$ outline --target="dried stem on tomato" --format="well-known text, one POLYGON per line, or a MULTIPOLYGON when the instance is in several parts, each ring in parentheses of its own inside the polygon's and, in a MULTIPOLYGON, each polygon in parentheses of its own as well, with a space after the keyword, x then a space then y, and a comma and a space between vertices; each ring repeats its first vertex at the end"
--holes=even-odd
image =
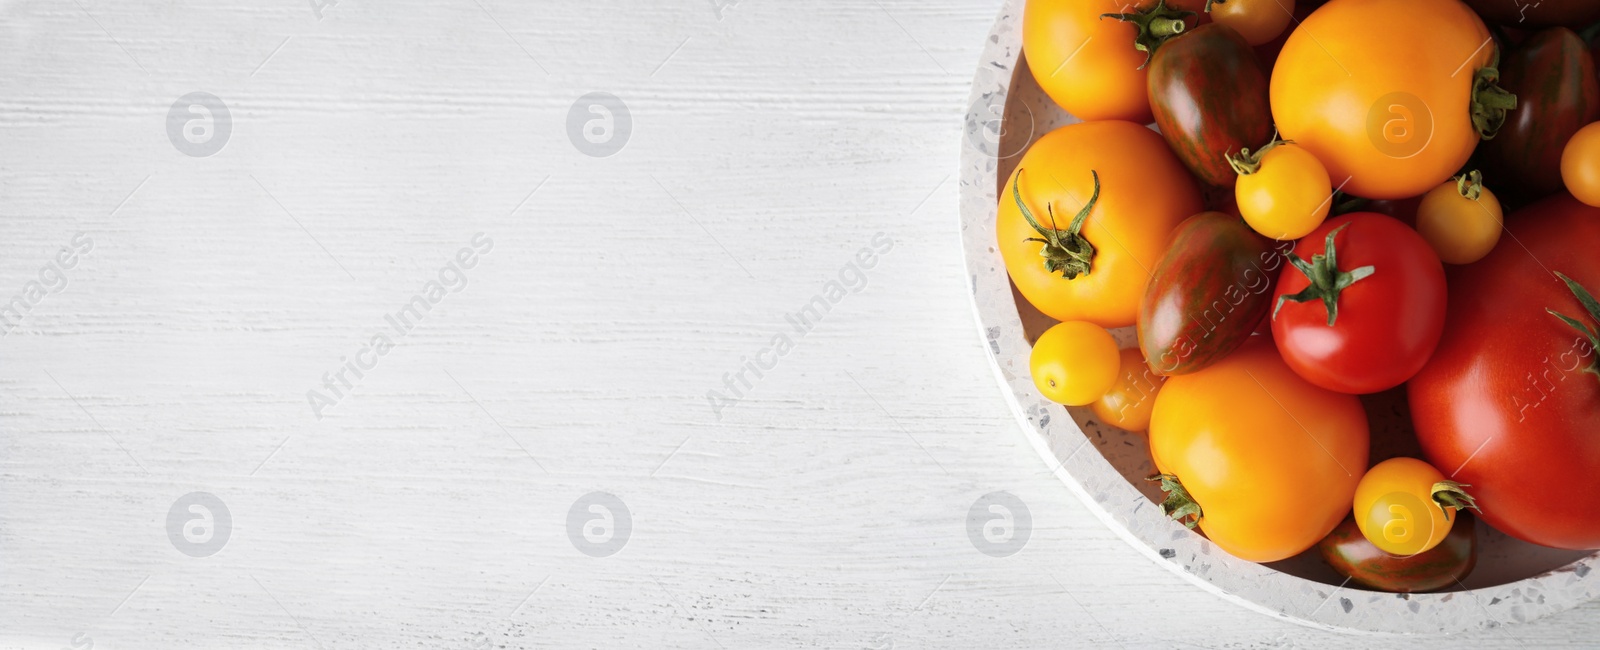
POLYGON ((1166 498, 1161 504, 1164 513, 1192 530, 1203 516, 1200 505, 1190 495, 1177 476, 1170 474, 1160 474, 1146 479, 1153 482, 1159 481, 1162 489, 1166 494, 1166 498))
POLYGON ((1149 63, 1154 51, 1165 41, 1183 33, 1187 28, 1186 19, 1196 16, 1195 12, 1177 9, 1166 5, 1165 0, 1161 0, 1152 8, 1142 11, 1102 14, 1101 19, 1112 18, 1133 24, 1138 29, 1134 45, 1135 49, 1146 54, 1145 59, 1137 69, 1144 69, 1149 63))
MULTIPOLYGON (((1563 281, 1577 298, 1592 320, 1600 323, 1600 304, 1589 291, 1577 282, 1560 272, 1554 273, 1563 281)), ((1592 352, 1600 352, 1600 333, 1578 320, 1547 307, 1548 312, 1580 332, 1589 339, 1592 352)), ((1600 376, 1600 354, 1583 371, 1600 376)))
POLYGON ((1295 143, 1291 140, 1281 140, 1275 136, 1273 140, 1253 153, 1247 148, 1241 148, 1237 154, 1227 154, 1226 158, 1231 168, 1242 177, 1253 174, 1260 170, 1262 160, 1266 153, 1277 146, 1295 143))
POLYGON ((1310 263, 1292 252, 1285 255, 1291 263, 1310 280, 1310 286, 1296 294, 1280 296, 1274 308, 1272 317, 1275 318, 1285 301, 1304 303, 1318 298, 1324 303, 1328 316, 1327 325, 1331 327, 1335 324, 1338 312, 1338 298, 1341 292, 1356 282, 1372 275, 1376 269, 1371 265, 1360 267, 1347 272, 1337 267, 1335 240, 1338 233, 1349 226, 1348 222, 1329 232, 1325 241, 1325 253, 1315 254, 1310 263))
POLYGON ((1463 489, 1472 486, 1447 480, 1435 483, 1431 488, 1431 499, 1442 508, 1447 521, 1450 521, 1451 507, 1457 510, 1466 509, 1471 509, 1481 514, 1481 510, 1476 504, 1475 499, 1463 489))
POLYGON ((1015 203, 1026 220, 1041 236, 1024 240, 1044 244, 1040 251, 1046 270, 1051 273, 1060 272, 1063 277, 1070 280, 1090 273, 1096 249, 1081 233, 1082 226, 1098 200, 1100 185, 1097 172, 1091 169, 1094 185, 1093 194, 1066 229, 1059 229, 1056 224, 1051 203, 1045 204, 1051 224, 1048 229, 1037 221, 1021 197, 1018 185, 1023 172, 1019 170, 1013 180, 1013 196, 1015 203))
POLYGON ((1515 109, 1519 103, 1516 95, 1498 86, 1499 76, 1498 68, 1499 60, 1499 52, 1497 46, 1489 66, 1477 70, 1474 78, 1473 93, 1470 112, 1473 125, 1482 140, 1492 140, 1505 122, 1508 111, 1515 109))
POLYGON ((1461 197, 1475 201, 1480 200, 1483 189, 1481 172, 1477 170, 1472 171, 1459 175, 1454 178, 1457 184, 1457 190, 1461 197))

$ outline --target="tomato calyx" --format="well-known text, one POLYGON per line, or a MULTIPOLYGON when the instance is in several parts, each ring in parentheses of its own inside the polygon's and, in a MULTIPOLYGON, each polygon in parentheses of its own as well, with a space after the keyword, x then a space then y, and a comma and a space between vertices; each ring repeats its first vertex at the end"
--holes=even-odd
POLYGON ((1432 499, 1443 511, 1446 521, 1449 521, 1453 509, 1457 511, 1465 509, 1470 509, 1482 513, 1481 509, 1477 505, 1474 498, 1463 489, 1472 486, 1452 481, 1446 480, 1434 483, 1430 490, 1432 499))
MULTIPOLYGON (((1564 274, 1557 272, 1555 274, 1564 282, 1577 298, 1593 320, 1600 323, 1600 304, 1590 292, 1577 282, 1564 274)), ((1591 350, 1600 350, 1600 333, 1578 320, 1549 308, 1545 310, 1580 332, 1589 339, 1591 350)), ((1583 370, 1600 378, 1600 355, 1583 370)))
POLYGON ((1274 321, 1285 301, 1302 303, 1319 298, 1324 304, 1328 315, 1327 326, 1334 327, 1338 313, 1338 298, 1341 292, 1358 281, 1374 274, 1375 268, 1370 265, 1357 268, 1347 272, 1337 267, 1335 237, 1350 224, 1346 223, 1328 233, 1325 242, 1325 253, 1314 254, 1310 263, 1292 252, 1285 254, 1291 264, 1310 280, 1310 285, 1299 293, 1280 296, 1274 308, 1272 317, 1274 321))
POLYGON ((1459 175, 1454 178, 1457 184, 1457 190, 1460 196, 1467 199, 1475 201, 1480 199, 1483 191, 1482 178, 1482 173, 1478 170, 1474 170, 1459 175))
POLYGON ((1020 196, 1018 187, 1023 171, 1019 170, 1013 180, 1013 198, 1021 213, 1029 224, 1042 237, 1030 237, 1024 241, 1044 243, 1040 253, 1045 267, 1049 273, 1060 272, 1064 278, 1070 280, 1090 273, 1097 248, 1081 235, 1082 225, 1098 200, 1100 185, 1097 172, 1091 169, 1094 185, 1093 194, 1066 229, 1057 229, 1051 203, 1046 204, 1052 227, 1046 228, 1037 221, 1020 196))
POLYGON ((1166 496, 1165 500, 1160 504, 1163 511, 1166 515, 1183 524, 1190 529, 1194 528, 1203 515, 1200 505, 1192 498, 1177 476, 1170 474, 1158 474, 1145 480, 1153 482, 1159 481, 1166 496))
POLYGON ((1515 109, 1519 103, 1516 95, 1498 86, 1499 76, 1498 68, 1499 60, 1499 53, 1497 48, 1489 65, 1476 71, 1474 79, 1473 93, 1470 111, 1472 122, 1481 139, 1485 141, 1492 140, 1505 122, 1508 111, 1515 109))
POLYGON ((1294 144, 1294 140, 1282 140, 1275 137, 1272 141, 1252 153, 1249 148, 1241 148, 1237 154, 1226 154, 1226 160, 1235 173, 1241 176, 1246 176, 1256 173, 1260 170, 1262 160, 1266 153, 1277 146, 1289 144, 1294 144))
POLYGON ((1213 5, 1218 4, 1225 4, 1226 0, 1207 0, 1207 1, 1203 9, 1204 13, 1209 13, 1212 11, 1213 5))
POLYGON ((1112 18, 1133 24, 1137 29, 1134 45, 1135 49, 1145 53, 1145 59, 1137 69, 1141 70, 1148 66, 1154 52, 1162 43, 1185 32, 1187 28, 1186 19, 1195 16, 1195 12, 1178 9, 1166 6, 1165 0, 1160 0, 1155 6, 1147 10, 1124 13, 1107 13, 1101 15, 1101 19, 1112 18))

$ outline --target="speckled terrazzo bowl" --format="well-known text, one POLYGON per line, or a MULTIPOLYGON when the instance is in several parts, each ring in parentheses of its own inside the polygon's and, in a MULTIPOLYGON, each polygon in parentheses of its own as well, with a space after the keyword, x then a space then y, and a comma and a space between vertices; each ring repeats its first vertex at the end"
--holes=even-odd
MULTIPOLYGON (((974 80, 966 121, 960 171, 961 233, 977 320, 1003 393, 1037 451, 1100 519, 1141 552, 1199 586, 1252 609, 1320 628, 1377 633, 1448 633, 1528 621, 1581 604, 1600 592, 1600 553, 1560 551, 1525 544, 1480 524, 1478 569, 1453 592, 1401 595, 1363 590, 1334 573, 1312 552, 1267 566, 1239 560, 1164 516, 1153 500, 1160 492, 1141 479, 1154 473, 1145 438, 1098 423, 1089 409, 1068 409, 1045 400, 1030 381, 1028 361, 1032 340, 1053 323, 1014 292, 995 244, 996 195, 1029 144, 1053 128, 1078 121, 1058 108, 1037 86, 1021 54, 1021 0, 1008 0, 987 40, 974 80)), ((1402 394, 1395 392, 1363 398, 1373 425, 1373 462, 1397 455, 1416 455, 1402 394)), ((1130 327, 1115 333, 1124 347, 1136 344, 1130 327)))

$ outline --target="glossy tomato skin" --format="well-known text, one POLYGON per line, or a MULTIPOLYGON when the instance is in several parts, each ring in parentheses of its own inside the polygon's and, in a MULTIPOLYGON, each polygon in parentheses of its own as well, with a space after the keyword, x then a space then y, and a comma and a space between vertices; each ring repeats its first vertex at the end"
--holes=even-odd
POLYGON ((1176 154, 1201 181, 1219 187, 1233 187, 1237 176, 1226 160, 1226 154, 1265 145, 1272 137, 1272 121, 1268 97, 1268 79, 1251 47, 1232 29, 1213 22, 1165 41, 1156 51, 1149 66, 1148 93, 1157 126, 1176 154))
POLYGON ((1297 555, 1321 541, 1350 511, 1355 488, 1369 457, 1369 432, 1366 415, 1358 398, 1317 388, 1290 371, 1264 337, 1256 337, 1233 354, 1200 372, 1169 378, 1157 396, 1149 432, 1152 457, 1159 472, 1176 476, 1202 510, 1198 525, 1211 541, 1235 557, 1257 562, 1272 562, 1297 555))
POLYGON ((1057 403, 1072 406, 1084 406, 1099 400, 1119 379, 1120 359, 1116 341, 1104 328, 1081 321, 1068 321, 1054 325, 1036 340, 1030 355, 1030 372, 1036 387, 1044 397, 1057 403))
POLYGON ((1561 177, 1566 188, 1574 197, 1591 206, 1600 206, 1600 121, 1584 127, 1577 132, 1564 148, 1561 160, 1561 177))
MULTIPOLYGON (((1447 290, 1443 265, 1428 243, 1415 231, 1389 216, 1359 211, 1330 219, 1296 244, 1294 253, 1307 261, 1324 251, 1327 234, 1342 227, 1335 239, 1338 268, 1346 273, 1364 266, 1374 266, 1373 274, 1352 284, 1338 295, 1336 324, 1328 326, 1328 313, 1321 299, 1301 303, 1285 301, 1272 319, 1273 336, 1287 364, 1308 381, 1327 389, 1350 394, 1370 394, 1393 388, 1410 378, 1430 359, 1445 324, 1447 290)), ((1293 295, 1307 288, 1311 281, 1293 265, 1285 265, 1279 280, 1276 296, 1293 295)))
POLYGON ((1433 248, 1443 263, 1459 265, 1472 263, 1487 255, 1498 241, 1503 229, 1503 209, 1495 193, 1487 187, 1479 187, 1479 197, 1474 199, 1462 194, 1456 182, 1447 182, 1425 195, 1416 209, 1412 225, 1433 248))
POLYGON ((1470 116, 1475 72, 1489 64, 1496 48, 1483 46, 1490 36, 1481 19, 1457 0, 1338 0, 1315 10, 1290 36, 1277 58, 1270 84, 1271 109, 1282 136, 1311 151, 1324 163, 1336 188, 1343 184, 1346 193, 1374 199, 1404 198, 1422 194, 1458 172, 1480 141, 1470 116))
MULTIPOLYGON (((1102 18, 1102 14, 1131 12, 1151 8, 1157 4, 1156 0, 1035 0, 1026 4, 1023 16, 1023 50, 1035 80, 1055 102, 1068 112, 1084 121, 1121 120, 1147 123, 1152 119, 1146 88, 1145 54, 1133 48, 1138 30, 1131 24, 1111 18, 1102 18)), ((1204 0, 1180 0, 1167 5, 1198 12, 1204 5, 1204 0)))
POLYGON ((1447 479, 1439 470, 1421 460, 1407 457, 1396 457, 1381 462, 1368 469, 1356 488, 1352 514, 1364 536, 1378 548, 1394 555, 1410 556, 1429 551, 1441 543, 1452 529, 1456 521, 1457 508, 1438 503, 1432 491, 1447 479))
POLYGON ((1476 530, 1475 518, 1464 512, 1440 544, 1425 552, 1409 556, 1396 556, 1383 552, 1366 539, 1353 518, 1348 518, 1318 544, 1319 555, 1338 573, 1365 587, 1395 593, 1419 593, 1449 588, 1466 578, 1475 567, 1477 557, 1476 530))
POLYGON ((1496 137, 1482 145, 1485 181, 1517 203, 1542 198, 1561 190, 1561 157, 1564 146, 1579 129, 1600 117, 1600 79, 1586 44, 1571 30, 1558 27, 1537 32, 1511 53, 1501 64, 1502 86, 1517 95, 1519 102, 1496 137))
POLYGON ((1561 26, 1576 29, 1584 27, 1600 19, 1600 4, 1590 0, 1525 0, 1518 2, 1502 0, 1465 0, 1469 5, 1486 20, 1509 27, 1538 28, 1561 26))
POLYGON ((1563 193, 1529 207, 1507 219, 1508 233, 1481 262, 1452 270, 1449 326, 1431 360, 1407 386, 1417 436, 1428 460, 1455 481, 1469 485, 1487 523, 1508 534, 1528 542, 1565 549, 1600 549, 1600 518, 1593 514, 1600 500, 1600 379, 1581 370, 1594 360, 1594 349, 1577 332, 1545 311, 1549 307, 1595 327, 1569 289, 1552 272, 1562 272, 1591 290, 1600 289, 1600 255, 1595 255, 1595 242, 1600 242, 1600 208, 1586 206, 1563 193))
POLYGON ((1235 188, 1235 199, 1242 218, 1260 234, 1279 240, 1295 240, 1312 231, 1325 220, 1331 209, 1333 188, 1327 170, 1313 154, 1293 143, 1279 143, 1262 152, 1259 169, 1238 179, 1235 188))
POLYGON ((1297 8, 1295 0, 1241 0, 1214 4, 1210 12, 1212 19, 1237 31, 1251 46, 1259 46, 1272 42, 1285 32, 1290 24, 1297 8))
POLYGON ((997 243, 1011 278, 1023 296, 1043 313, 1059 321, 1084 320, 1109 328, 1133 325, 1150 273, 1163 256, 1175 226, 1202 209, 1199 187, 1156 132, 1129 122, 1103 121, 1066 125, 1047 134, 1031 146, 1001 190, 997 216, 997 243), (1059 228, 1065 228, 1094 193, 1092 172, 1098 173, 1101 186, 1099 198, 1083 225, 1082 234, 1096 249, 1090 273, 1069 280, 1044 268, 1040 243, 1026 240, 1039 237, 1019 211, 1010 191, 1018 176, 1021 195, 1041 224, 1048 226, 1047 204, 1052 206, 1059 228))
POLYGON ((1141 348, 1153 371, 1167 376, 1192 373, 1215 363, 1241 346, 1269 310, 1282 261, 1271 241, 1251 230, 1241 219, 1218 212, 1203 212, 1184 221, 1175 232, 1169 250, 1154 270, 1140 307, 1137 332, 1141 348))

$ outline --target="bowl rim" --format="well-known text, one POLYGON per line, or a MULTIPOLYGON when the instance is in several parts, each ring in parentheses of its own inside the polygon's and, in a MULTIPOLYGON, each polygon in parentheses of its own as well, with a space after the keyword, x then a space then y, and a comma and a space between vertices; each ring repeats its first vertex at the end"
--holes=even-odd
POLYGON ((1600 593, 1600 573, 1591 570, 1600 560, 1600 551, 1545 573, 1496 586, 1442 593, 1396 594, 1347 589, 1303 578, 1233 557, 1166 516, 1098 453, 1078 454, 1093 442, 1064 407, 1046 400, 1033 385, 1027 370, 1030 351, 1004 266, 994 246, 999 161, 994 152, 982 150, 976 138, 1005 115, 1007 97, 1021 57, 1022 0, 1005 0, 983 48, 969 95, 960 157, 958 217, 973 313, 993 371, 1012 413, 1029 441, 1056 478, 1066 484, 1098 519, 1140 553, 1207 591, 1252 610, 1311 627, 1335 631, 1387 634, 1456 633, 1530 621, 1583 604, 1600 593))

